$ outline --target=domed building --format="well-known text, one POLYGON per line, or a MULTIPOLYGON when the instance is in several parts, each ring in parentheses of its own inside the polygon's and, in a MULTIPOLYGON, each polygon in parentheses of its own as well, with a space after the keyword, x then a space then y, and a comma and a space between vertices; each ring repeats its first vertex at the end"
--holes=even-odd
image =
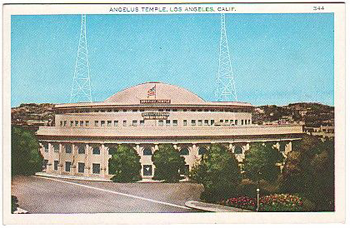
POLYGON ((302 125, 279 125, 273 126, 252 124, 252 112, 254 107, 250 103, 236 102, 207 102, 195 94, 181 87, 158 82, 147 82, 124 90, 117 93, 102 102, 59 104, 55 105, 55 126, 40 127, 37 133, 41 146, 40 150, 45 159, 45 172, 66 175, 76 175, 109 179, 108 161, 116 146, 122 144, 128 144, 134 147, 141 158, 142 169, 141 174, 143 178, 153 178, 154 168, 151 158, 159 144, 169 143, 173 145, 186 160, 186 169, 181 172, 189 171, 194 163, 206 152, 209 145, 213 143, 225 144, 241 163, 244 159, 245 151, 249 150, 249 144, 253 142, 274 142, 281 152, 286 153, 292 149, 292 142, 300 139, 303 133, 302 125))

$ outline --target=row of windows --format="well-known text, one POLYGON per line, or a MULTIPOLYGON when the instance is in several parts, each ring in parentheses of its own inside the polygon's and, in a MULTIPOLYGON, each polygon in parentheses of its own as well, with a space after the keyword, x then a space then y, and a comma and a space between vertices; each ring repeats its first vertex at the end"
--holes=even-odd
MULTIPOLYGON (((151 147, 145 147, 143 150, 143 155, 147 156, 151 156, 153 154, 152 151, 151 147)), ((82 145, 78 146, 77 145, 78 154, 85 154, 86 146, 82 145)), ((65 153, 72 153, 72 145, 68 144, 64 145, 65 153)), ((189 149, 185 147, 180 149, 180 155, 189 155, 189 149)), ((207 151, 208 150, 204 147, 199 147, 198 154, 198 155, 202 155, 206 153, 207 151)), ((92 154, 98 155, 102 152, 100 152, 100 147, 93 147, 92 152, 92 154)), ((243 149, 239 146, 235 146, 234 154, 241 154, 243 149)), ((59 152, 59 145, 57 144, 53 144, 54 152, 57 153, 59 152)), ((110 148, 109 151, 109 155, 112 155, 116 153, 116 148, 110 148)), ((45 152, 48 152, 48 144, 44 144, 45 152)))
MULTIPOLYGON (((99 163, 92 163, 92 173, 95 174, 100 174, 101 166, 99 163)), ((64 164, 64 171, 66 172, 70 172, 72 167, 72 162, 68 161, 67 160, 64 164)), ((82 163, 78 162, 78 173, 84 173, 85 167, 85 163, 82 163)), ((54 165, 53 169, 56 171, 58 170, 59 162, 58 160, 54 160, 54 165)), ((46 158, 44 161, 44 168, 47 168, 48 162, 48 161, 46 158)))
MULTIPOLYGON (((189 123, 189 120, 183 120, 182 122, 182 126, 209 126, 217 124, 220 125, 237 125, 239 124, 239 120, 220 119, 219 123, 215 123, 215 120, 191 120, 189 123)), ((118 127, 120 123, 119 122, 118 120, 100 120, 102 121, 95 120, 94 123, 94 127, 118 127)), ((90 125, 90 121, 85 121, 81 120, 79 121, 70 121, 69 127, 89 127, 90 125)), ((176 126, 180 125, 178 120, 158 120, 158 126, 176 126)), ((145 124, 145 120, 132 120, 131 122, 131 126, 144 126, 145 124)), ((240 120, 240 125, 249 125, 251 124, 251 120, 249 119, 240 120)), ((60 121, 60 127, 64 127, 68 126, 68 121, 60 121)), ((123 127, 127 127, 127 120, 124 120, 121 122, 123 127)))
MULTIPOLYGON (((191 109, 158 109, 159 112, 251 112, 251 110, 249 109, 193 109, 189 108, 191 109)), ((78 110, 73 110, 59 111, 56 113, 89 113, 94 112, 99 113, 112 112, 145 112, 145 109, 93 109, 95 110, 87 109, 82 109, 78 110)), ((150 109, 146 111, 157 111, 154 109, 150 109)))
MULTIPOLYGON (((83 145, 79 145, 81 146, 77 146, 78 154, 85 154, 85 149, 87 148, 83 145)), ((72 145, 68 144, 67 143, 64 147, 65 154, 66 153, 72 153, 72 145)), ((100 155, 100 148, 98 147, 93 147, 92 154, 100 155)), ((59 153, 59 144, 53 144, 53 148, 55 153, 59 153)), ((46 144, 43 145, 44 147, 45 152, 49 152, 48 144, 44 143, 46 144)))
MULTIPOLYGON (((152 165, 143 165, 142 169, 143 173, 143 176, 152 176, 153 174, 153 169, 152 165)), ((100 174, 101 169, 101 165, 98 163, 92 163, 92 173, 95 174, 100 174)), ((68 161, 67 160, 64 164, 64 171, 66 172, 70 172, 72 167, 72 162, 68 161)), ((85 171, 85 163, 78 162, 77 170, 78 172, 83 174, 85 171)), ((189 172, 189 165, 184 165, 186 166, 182 169, 178 171, 180 171, 180 174, 186 174, 186 176, 189 172)), ((58 160, 54 160, 54 170, 58 172, 59 162, 58 160)), ((48 160, 45 159, 44 162, 44 168, 47 168, 48 160)))

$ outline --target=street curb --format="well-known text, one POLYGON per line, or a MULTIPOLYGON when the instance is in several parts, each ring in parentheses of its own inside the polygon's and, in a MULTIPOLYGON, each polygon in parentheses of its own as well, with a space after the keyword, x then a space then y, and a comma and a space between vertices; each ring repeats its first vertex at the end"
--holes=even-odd
POLYGON ((43 177, 54 178, 64 179, 73 180, 91 181, 98 182, 113 182, 110 180, 100 178, 84 177, 76 176, 64 175, 54 174, 50 174, 42 172, 38 172, 34 174, 36 175, 35 176, 43 177))
POLYGON ((253 211, 243 209, 225 206, 217 204, 207 203, 196 201, 187 201, 185 204, 187 207, 198 210, 210 212, 251 212, 253 211))

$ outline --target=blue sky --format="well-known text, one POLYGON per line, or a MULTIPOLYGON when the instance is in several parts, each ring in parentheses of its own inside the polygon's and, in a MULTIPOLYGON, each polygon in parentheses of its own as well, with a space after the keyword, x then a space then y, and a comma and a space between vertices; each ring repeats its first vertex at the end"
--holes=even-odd
MULTIPOLYGON (((170 15, 87 15, 87 32, 93 101, 102 101, 122 89, 148 81, 160 81, 181 86, 197 94, 206 100, 214 101, 215 80, 218 65, 220 30, 220 14, 189 14, 181 15, 174 14, 170 15)), ((334 106, 334 97, 333 14, 226 14, 227 30, 238 100, 258 105, 269 104, 284 105, 294 102, 318 102, 334 106)), ((12 38, 11 43, 11 103, 12 107, 31 102, 40 103, 69 103, 80 31, 80 15, 35 15, 33 16, 12 16, 11 31, 12 38)))

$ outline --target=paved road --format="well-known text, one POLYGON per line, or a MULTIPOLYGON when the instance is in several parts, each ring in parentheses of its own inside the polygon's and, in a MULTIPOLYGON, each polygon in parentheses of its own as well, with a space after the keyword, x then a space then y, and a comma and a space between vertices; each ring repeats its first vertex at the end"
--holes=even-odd
POLYGON ((201 185, 190 183, 125 183, 99 182, 77 181, 49 178, 45 178, 32 176, 28 177, 21 176, 13 178, 12 185, 12 194, 18 196, 20 207, 30 213, 102 213, 125 212, 196 212, 184 206, 185 202, 191 200, 199 200, 200 193, 202 189, 201 185))

